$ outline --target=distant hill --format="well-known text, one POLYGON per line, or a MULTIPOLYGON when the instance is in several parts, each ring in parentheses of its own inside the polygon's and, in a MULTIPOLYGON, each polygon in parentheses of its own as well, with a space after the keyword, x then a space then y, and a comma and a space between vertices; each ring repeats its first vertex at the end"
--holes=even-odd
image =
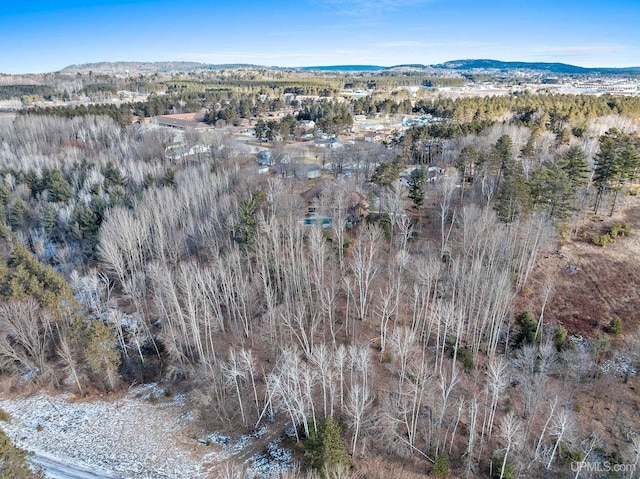
POLYGON ((64 73, 86 73, 90 72, 97 73, 123 74, 130 73, 178 72, 230 69, 268 69, 274 67, 268 67, 250 64, 207 64, 195 62, 177 62, 109 62, 91 63, 76 65, 71 65, 66 67, 59 72, 64 73))
POLYGON ((371 65, 335 65, 331 66, 315 66, 301 67, 297 70, 308 71, 325 71, 342 72, 365 71, 378 71, 387 69, 387 67, 371 65))
POLYGON ((403 64, 401 65, 396 65, 388 67, 376 65, 343 65, 321 66, 309 66, 296 68, 297 70, 306 71, 316 71, 339 72, 354 72, 377 71, 382 71, 395 70, 399 71, 406 70, 433 70, 432 66, 420 64, 403 64))
POLYGON ((387 68, 390 69, 419 69, 417 70, 426 69, 431 69, 432 67, 428 65, 420 64, 402 64, 398 65, 395 65, 387 68))
POLYGON ((585 68, 562 63, 519 62, 508 62, 486 59, 472 59, 470 60, 456 60, 434 65, 435 68, 455 70, 476 70, 480 69, 485 70, 536 70, 557 73, 571 73, 575 74, 588 73, 589 70, 585 68))
POLYGON ((607 74, 640 73, 640 67, 618 68, 588 68, 562 63, 530 62, 506 62, 488 59, 469 59, 467 60, 459 60, 449 61, 441 64, 431 65, 435 68, 453 70, 498 70, 502 71, 525 70, 545 72, 557 74, 595 74, 593 73, 607 74))
POLYGON ((487 59, 470 59, 466 60, 456 60, 434 65, 414 64, 401 64, 388 67, 372 65, 343 65, 302 67, 298 70, 308 71, 356 72, 361 71, 384 71, 393 70, 398 71, 421 70, 427 72, 436 72, 440 70, 469 71, 475 71, 479 70, 509 72, 525 70, 544 73, 577 75, 582 74, 640 74, 640 67, 616 68, 587 68, 563 63, 553 62, 509 62, 487 59))
POLYGON ((209 64, 194 62, 106 62, 71 65, 61 70, 61 73, 73 74, 79 73, 127 74, 165 72, 181 72, 232 69, 247 69, 288 70, 330 72, 374 72, 390 70, 402 71, 407 70, 433 72, 438 70, 453 71, 490 71, 511 72, 521 70, 553 74, 640 74, 640 67, 616 68, 587 68, 563 63, 531 62, 507 62, 489 59, 467 59, 465 60, 456 60, 434 65, 412 64, 404 64, 387 67, 376 65, 344 65, 308 66, 292 68, 249 64, 209 64))

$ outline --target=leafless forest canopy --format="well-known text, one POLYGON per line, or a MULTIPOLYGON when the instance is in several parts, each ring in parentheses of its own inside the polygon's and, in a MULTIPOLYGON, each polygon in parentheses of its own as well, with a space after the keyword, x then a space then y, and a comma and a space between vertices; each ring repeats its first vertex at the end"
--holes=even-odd
MULTIPOLYGON (((540 260, 558 254, 559 243, 583 242, 595 259, 605 249, 635 242, 637 224, 616 223, 607 234, 584 239, 585 224, 615 215, 635 199, 640 162, 636 99, 616 99, 613 107, 601 99, 546 95, 530 99, 460 100, 380 96, 374 101, 338 101, 329 96, 293 104, 273 89, 268 95, 250 91, 249 80, 236 78, 235 90, 210 105, 201 95, 193 107, 208 106, 207 118, 218 129, 181 131, 129 123, 133 113, 146 117, 141 104, 123 107, 127 118, 99 110, 68 115, 44 109, 21 115, 0 130, 0 368, 7 384, 20 389, 25 383, 86 395, 125 390, 129 384, 159 381, 187 390, 190 403, 204 427, 241 433, 265 423, 278 435, 286 433, 303 469, 333 477, 489 477, 577 477, 571 461, 637 465, 640 459, 637 393, 625 396, 638 368, 637 325, 628 318, 603 318, 599 331, 568 330, 544 311, 554 297, 557 277, 540 273, 540 260), (442 117, 442 124, 413 128, 382 143, 353 142, 321 154, 332 168, 313 181, 299 173, 304 160, 288 149, 300 140, 303 120, 314 119, 336 135, 350 131, 354 115, 405 112, 442 117), (242 118, 253 119, 268 137, 275 164, 269 174, 257 174, 253 151, 226 127, 242 118), (585 403, 596 401, 601 388, 610 388, 617 413, 597 420, 585 403), (283 107, 295 110, 291 120, 260 120, 262 113, 283 107), (614 354, 625 359, 617 369, 601 368, 614 354), (168 155, 174 145, 197 154, 168 155), (319 186, 311 201, 300 194, 319 186)), ((335 95, 335 79, 317 78, 318 83, 335 95)))

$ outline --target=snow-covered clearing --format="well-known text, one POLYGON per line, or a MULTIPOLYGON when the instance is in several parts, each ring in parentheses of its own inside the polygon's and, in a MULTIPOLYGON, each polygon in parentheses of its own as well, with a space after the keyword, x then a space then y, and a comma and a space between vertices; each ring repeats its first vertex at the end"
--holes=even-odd
POLYGON ((68 395, 50 396, 43 393, 27 397, 0 399, 0 408, 10 414, 12 420, 7 423, 0 422, 0 426, 17 446, 36 453, 32 461, 43 467, 51 479, 74 479, 185 478, 194 479, 216 477, 215 471, 222 462, 233 461, 247 468, 247 477, 272 477, 279 471, 292 466, 291 453, 280 448, 276 439, 269 444, 265 454, 255 454, 255 443, 264 431, 234 439, 226 436, 212 435, 204 439, 195 438, 187 431, 192 422, 192 415, 186 404, 184 395, 165 397, 161 388, 152 384, 133 388, 122 399, 111 401, 72 401, 68 395))

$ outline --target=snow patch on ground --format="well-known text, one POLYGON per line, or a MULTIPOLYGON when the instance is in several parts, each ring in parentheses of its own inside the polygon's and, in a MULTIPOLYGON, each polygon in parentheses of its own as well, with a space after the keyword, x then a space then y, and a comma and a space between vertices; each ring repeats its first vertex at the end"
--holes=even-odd
POLYGON ((634 361, 629 358, 621 356, 615 356, 615 358, 604 361, 600 366, 601 371, 606 374, 606 373, 615 372, 621 375, 625 375, 634 376, 638 373, 634 366, 634 361))
POLYGON ((247 458, 245 452, 253 446, 254 440, 263 437, 268 431, 270 427, 266 424, 262 424, 250 433, 242 435, 235 440, 227 435, 216 433, 209 434, 205 439, 197 440, 202 444, 213 444, 223 447, 218 454, 218 460, 234 457, 239 460, 245 471, 244 477, 248 479, 267 479, 275 477, 279 474, 293 468, 294 463, 291 451, 280 446, 281 438, 277 438, 268 444, 262 453, 254 454, 247 458))
POLYGON ((289 450, 280 447, 280 439, 269 443, 265 452, 261 454, 254 455, 249 459, 250 465, 247 471, 247 478, 254 479, 270 478, 275 477, 279 474, 289 470, 293 468, 294 464, 293 458, 289 450))
POLYGON ((73 401, 69 395, 49 396, 43 393, 31 396, 0 400, 0 408, 10 414, 12 421, 0 425, 16 445, 45 458, 53 458, 57 463, 91 471, 102 477, 172 479, 185 478, 196 479, 212 477, 212 470, 224 460, 237 460, 246 466, 248 478, 274 477, 277 472, 291 468, 293 464, 290 452, 279 447, 279 440, 271 441, 263 454, 246 454, 269 429, 266 425, 236 439, 215 432, 200 440, 189 437, 186 429, 192 421, 192 412, 187 408, 186 394, 173 395, 161 385, 153 383, 131 389, 124 398, 112 401, 73 401))
POLYGON ((90 470, 123 478, 144 477, 168 478, 187 477, 206 477, 206 471, 202 471, 198 454, 193 454, 189 450, 189 440, 183 433, 187 412, 184 408, 184 401, 179 397, 153 404, 152 400, 162 395, 156 383, 132 389, 125 398, 115 401, 70 402, 68 395, 48 396, 42 393, 30 397, 0 400, 0 407, 11 415, 13 421, 0 425, 18 446, 35 453, 57 458, 90 470))

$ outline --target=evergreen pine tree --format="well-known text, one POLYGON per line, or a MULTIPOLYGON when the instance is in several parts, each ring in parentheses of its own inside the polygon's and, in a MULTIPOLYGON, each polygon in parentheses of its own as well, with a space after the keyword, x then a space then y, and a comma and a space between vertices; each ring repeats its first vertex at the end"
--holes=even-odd
POLYGON ((311 428, 310 436, 305 442, 305 455, 310 459, 312 467, 317 470, 323 475, 335 467, 348 465, 349 460, 347 451, 342 438, 340 425, 334 420, 332 416, 328 416, 325 420, 319 423, 316 431, 311 428))
POLYGON ((106 379, 110 388, 114 388, 116 383, 117 373, 121 360, 118 349, 116 337, 109 327, 99 320, 94 320, 91 324, 89 331, 89 340, 85 352, 85 357, 86 361, 93 373, 106 379))
POLYGON ((587 185, 590 172, 584 151, 579 146, 574 146, 570 148, 560 157, 559 162, 560 168, 567 174, 570 181, 574 188, 582 187, 587 185))
POLYGON ((53 238, 57 237, 59 221, 58 218, 58 214, 55 208, 52 204, 47 203, 44 207, 41 219, 41 224, 46 234, 53 238))
POLYGON ((424 186, 426 185, 427 177, 427 173, 426 168, 422 167, 414 170, 411 173, 409 181, 409 193, 408 195, 412 200, 416 209, 420 208, 423 204, 424 200, 424 186))
POLYGON ((8 216, 8 221, 13 230, 24 228, 26 228, 30 219, 30 214, 29 209, 27 205, 22 199, 18 198, 10 208, 8 216))
POLYGON ((0 476, 4 479, 34 479, 43 477, 31 470, 27 461, 28 453, 25 451, 13 445, 7 435, 0 430, 0 476))

